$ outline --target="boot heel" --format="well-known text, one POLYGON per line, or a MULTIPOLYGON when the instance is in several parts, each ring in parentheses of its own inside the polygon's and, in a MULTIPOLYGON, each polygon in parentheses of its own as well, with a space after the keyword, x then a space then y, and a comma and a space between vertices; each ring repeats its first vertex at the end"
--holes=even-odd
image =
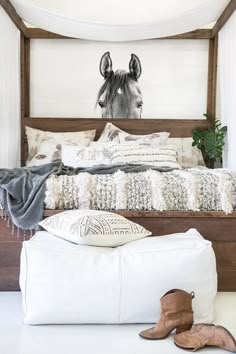
POLYGON ((176 329, 176 334, 181 334, 179 333, 185 332, 191 329, 193 323, 189 324, 187 324, 178 326, 176 329))

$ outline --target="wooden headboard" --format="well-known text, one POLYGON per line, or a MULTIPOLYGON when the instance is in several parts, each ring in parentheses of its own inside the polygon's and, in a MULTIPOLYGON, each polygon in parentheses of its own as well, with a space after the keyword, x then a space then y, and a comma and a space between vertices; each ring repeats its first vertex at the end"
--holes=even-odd
MULTIPOLYGON (((192 119, 113 119, 91 118, 32 118, 26 117, 22 119, 21 132, 21 164, 24 165, 27 157, 27 140, 25 134, 25 126, 46 131, 59 132, 73 132, 93 129, 97 129, 95 141, 98 139, 107 122, 111 122, 119 128, 132 134, 149 134, 155 132, 159 132, 163 131, 170 132, 171 137, 192 137, 192 130, 197 127, 204 128, 208 128, 211 124, 205 119, 194 120, 192 119)), ((208 166, 210 162, 206 160, 208 166)))

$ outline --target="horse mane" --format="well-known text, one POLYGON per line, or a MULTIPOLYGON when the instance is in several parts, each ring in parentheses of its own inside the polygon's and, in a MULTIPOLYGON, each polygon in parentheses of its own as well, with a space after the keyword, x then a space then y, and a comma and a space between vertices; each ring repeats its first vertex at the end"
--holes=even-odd
POLYGON ((124 70, 117 70, 115 73, 112 71, 105 80, 105 81, 100 89, 98 93, 96 105, 103 94, 105 91, 106 93, 104 99, 104 104, 107 105, 108 103, 112 104, 112 103, 115 98, 117 94, 118 89, 121 89, 124 93, 124 97, 127 101, 127 105, 125 106, 128 106, 129 95, 130 89, 130 85, 129 85, 131 81, 136 81, 129 72, 127 72, 124 70))

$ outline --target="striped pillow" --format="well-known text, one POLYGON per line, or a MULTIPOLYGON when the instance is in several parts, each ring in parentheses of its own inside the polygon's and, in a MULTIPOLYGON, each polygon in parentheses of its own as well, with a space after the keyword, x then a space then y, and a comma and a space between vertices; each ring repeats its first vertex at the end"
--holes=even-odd
POLYGON ((175 147, 169 145, 161 147, 154 147, 150 145, 117 144, 109 147, 110 159, 112 164, 129 164, 127 163, 136 164, 140 164, 151 165, 157 167, 163 167, 170 168, 181 169, 181 167, 177 162, 177 153, 175 147))

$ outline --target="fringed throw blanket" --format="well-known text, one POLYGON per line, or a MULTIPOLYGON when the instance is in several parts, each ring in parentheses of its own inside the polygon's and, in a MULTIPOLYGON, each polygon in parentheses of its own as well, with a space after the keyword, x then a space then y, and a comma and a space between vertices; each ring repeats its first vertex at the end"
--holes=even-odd
MULTIPOLYGON (((28 230, 37 229, 38 222, 42 220, 43 216, 45 192, 46 180, 50 175, 61 176, 73 176, 78 175, 82 180, 86 173, 90 175, 96 174, 99 175, 104 175, 113 174, 118 171, 124 171, 128 173, 136 173, 145 171, 151 168, 158 171, 167 171, 171 170, 170 168, 160 167, 156 167, 141 165, 128 164, 124 165, 113 165, 111 166, 103 165, 87 168, 79 168, 75 169, 70 167, 64 166, 60 161, 52 163, 30 168, 0 169, 0 207, 4 212, 4 217, 8 217, 14 225, 24 230, 28 230)), ((86 193, 84 190, 84 196, 86 193)))
POLYGON ((119 170, 112 174, 101 174, 82 173, 72 176, 63 176, 53 175, 46 181, 46 186, 45 209, 72 209, 87 208, 105 210, 116 210, 120 209, 131 210, 177 210, 184 211, 188 210, 197 211, 206 211, 221 210, 227 213, 231 213, 236 207, 236 173, 223 169, 203 169, 175 170, 163 173, 149 168, 145 172, 131 173, 119 170))

